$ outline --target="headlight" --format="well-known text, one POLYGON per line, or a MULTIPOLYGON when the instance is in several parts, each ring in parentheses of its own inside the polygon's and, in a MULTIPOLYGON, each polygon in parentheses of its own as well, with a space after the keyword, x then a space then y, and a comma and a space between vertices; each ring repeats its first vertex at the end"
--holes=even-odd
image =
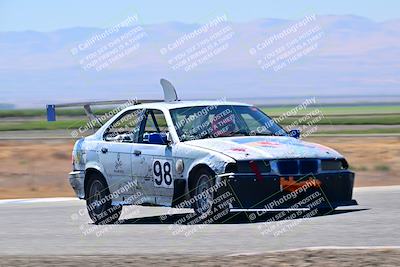
POLYGON ((348 164, 346 160, 344 159, 330 159, 326 160, 321 160, 321 169, 324 171, 328 171, 339 170, 348 169, 348 164))

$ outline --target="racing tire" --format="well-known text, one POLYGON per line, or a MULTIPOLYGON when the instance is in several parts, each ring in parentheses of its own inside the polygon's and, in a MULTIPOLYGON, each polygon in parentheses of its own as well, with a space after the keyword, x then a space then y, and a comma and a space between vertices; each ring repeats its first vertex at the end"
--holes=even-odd
POLYGON ((110 195, 109 189, 105 181, 101 178, 96 175, 91 178, 87 187, 87 193, 86 204, 89 216, 95 224, 112 224, 118 221, 122 211, 122 205, 112 205, 112 201, 110 195))
POLYGON ((192 193, 191 195, 194 200, 193 208, 195 212, 201 220, 206 220, 210 222, 213 222, 226 216, 229 214, 229 205, 225 205, 224 203, 214 203, 218 193, 211 189, 215 185, 215 181, 213 173, 205 168, 201 168, 196 174, 192 188, 192 193))

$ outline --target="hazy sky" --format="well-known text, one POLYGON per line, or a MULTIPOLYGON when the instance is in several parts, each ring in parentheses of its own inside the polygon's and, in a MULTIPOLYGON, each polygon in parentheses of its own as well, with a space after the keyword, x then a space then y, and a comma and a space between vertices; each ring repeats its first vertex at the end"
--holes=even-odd
POLYGON ((137 14, 141 23, 150 24, 171 21, 176 21, 188 23, 200 23, 208 20, 211 15, 225 13, 231 21, 248 21, 263 18, 275 18, 296 19, 313 13, 323 15, 327 14, 340 15, 347 14, 362 16, 378 21, 382 21, 399 18, 400 0, 337 0, 331 1, 317 0, 241 1, 236 2, 227 0, 217 1, 213 0, 193 1, 178 1, 174 0, 166 1, 135 1, 123 0, 119 1, 81 0, 0 0, 0 31, 18 31, 31 30, 46 31, 77 26, 110 27, 130 15, 137 14))

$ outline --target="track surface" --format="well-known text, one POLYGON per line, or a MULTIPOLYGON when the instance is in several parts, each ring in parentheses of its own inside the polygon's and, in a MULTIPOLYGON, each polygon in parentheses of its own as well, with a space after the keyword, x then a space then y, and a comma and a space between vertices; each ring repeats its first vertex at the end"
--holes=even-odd
POLYGON ((168 216, 161 222, 159 216, 168 213, 168 208, 141 207, 127 208, 128 220, 121 225, 107 226, 93 226, 86 214, 85 206, 83 201, 65 199, 55 202, 51 199, 46 202, 39 201, 0 201, 0 255, 59 255, 144 254, 186 254, 209 255, 226 255, 246 253, 257 253, 303 247, 328 246, 345 246, 349 247, 370 246, 400 246, 399 222, 400 218, 400 185, 391 187, 357 188, 353 197, 358 200, 361 206, 343 208, 330 215, 319 216, 304 220, 290 220, 268 223, 268 228, 273 224, 285 223, 287 231, 277 236, 270 234, 261 235, 261 231, 266 227, 264 217, 257 218, 255 223, 249 223, 246 215, 237 215, 226 222, 209 225, 199 225, 185 226, 183 234, 173 234, 173 222, 191 212, 190 210, 174 211, 182 214, 168 216), (83 231, 92 229, 92 233, 84 235, 83 231), (184 234, 191 231, 196 231, 188 236, 184 234), (84 216, 78 215, 81 209, 84 216))

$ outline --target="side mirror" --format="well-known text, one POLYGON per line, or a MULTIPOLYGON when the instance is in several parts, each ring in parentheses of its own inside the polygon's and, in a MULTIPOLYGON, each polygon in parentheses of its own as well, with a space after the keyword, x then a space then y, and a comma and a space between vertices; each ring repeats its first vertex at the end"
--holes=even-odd
POLYGON ((151 133, 150 135, 149 133, 148 142, 149 144, 153 144, 164 145, 168 143, 167 139, 167 135, 164 133, 151 133))
POLYGON ((299 139, 301 135, 301 133, 299 129, 294 129, 289 131, 289 136, 294 138, 299 139))
POLYGON ((171 145, 172 143, 172 137, 169 131, 168 133, 167 131, 166 136, 167 145, 171 145))

